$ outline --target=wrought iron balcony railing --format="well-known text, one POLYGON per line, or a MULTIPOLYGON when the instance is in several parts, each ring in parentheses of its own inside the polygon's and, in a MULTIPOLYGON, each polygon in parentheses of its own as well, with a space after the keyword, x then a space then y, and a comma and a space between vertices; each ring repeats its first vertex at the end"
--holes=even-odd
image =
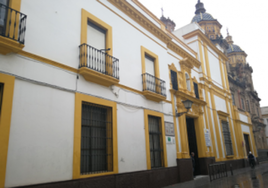
POLYGON ((25 42, 26 23, 27 15, 24 14, 5 5, 1 4, 0 5, 0 35, 7 38, 17 41, 22 44, 26 43, 25 42))
POLYGON ((146 73, 142 74, 142 81, 143 87, 143 91, 150 91, 161 95, 165 97, 166 97, 166 92, 165 81, 162 80, 150 74, 146 73))
POLYGON ((80 62, 79 68, 86 67, 93 70, 106 75, 110 76, 114 78, 119 79, 119 59, 109 55, 103 51, 101 50, 99 50, 87 44, 83 44, 79 46, 80 50, 80 56, 79 54, 80 62))

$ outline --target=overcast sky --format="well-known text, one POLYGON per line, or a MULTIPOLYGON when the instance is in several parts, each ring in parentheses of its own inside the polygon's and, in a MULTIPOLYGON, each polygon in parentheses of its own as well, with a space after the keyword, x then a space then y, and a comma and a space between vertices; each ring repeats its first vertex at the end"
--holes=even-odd
MULTIPOLYGON (((268 63, 267 59, 268 51, 267 44, 268 46, 268 13, 267 9, 268 5, 268 0, 217 0, 201 0, 204 4, 207 13, 209 13, 222 24, 221 34, 225 38, 227 34, 226 29, 229 28, 229 33, 233 38, 234 44, 239 45, 247 54, 247 61, 253 69, 253 77, 254 87, 261 99, 260 106, 268 106, 268 98, 267 94, 268 88, 268 78, 267 74, 268 70, 268 63)), ((159 18, 162 16, 161 6, 164 10, 164 16, 168 17, 176 23, 176 29, 180 28, 190 23, 195 14, 195 6, 198 0, 138 0, 146 7, 159 18)))

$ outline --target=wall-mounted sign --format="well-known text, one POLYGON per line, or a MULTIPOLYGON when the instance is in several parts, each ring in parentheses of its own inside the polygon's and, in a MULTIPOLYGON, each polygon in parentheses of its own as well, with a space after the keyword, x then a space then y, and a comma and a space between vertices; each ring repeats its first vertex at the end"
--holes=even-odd
POLYGON ((173 136, 166 136, 166 144, 175 144, 175 137, 173 136))
POLYGON ((205 138, 206 146, 209 147, 211 146, 210 131, 208 129, 204 129, 205 134, 205 138))
POLYGON ((175 136, 174 128, 174 124, 169 122, 165 122, 165 132, 166 136, 175 136))

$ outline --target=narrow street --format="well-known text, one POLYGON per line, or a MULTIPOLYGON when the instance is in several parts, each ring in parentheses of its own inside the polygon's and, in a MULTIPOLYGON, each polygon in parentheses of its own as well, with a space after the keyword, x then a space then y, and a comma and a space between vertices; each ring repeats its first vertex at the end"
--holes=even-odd
POLYGON ((166 188, 267 188, 268 186, 268 163, 264 163, 256 166, 255 169, 247 168, 240 169, 236 170, 233 171, 233 177, 230 172, 228 172, 228 176, 227 178, 223 178, 210 182, 209 176, 196 176, 195 180, 183 183, 173 185, 165 187, 166 188))

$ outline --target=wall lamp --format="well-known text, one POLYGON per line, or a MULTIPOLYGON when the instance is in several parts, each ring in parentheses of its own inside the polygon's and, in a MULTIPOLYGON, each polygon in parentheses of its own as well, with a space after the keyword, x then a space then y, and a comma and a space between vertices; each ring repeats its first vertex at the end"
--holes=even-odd
POLYGON ((186 108, 187 111, 186 112, 176 113, 176 117, 180 117, 181 116, 189 111, 193 103, 193 102, 187 99, 187 100, 181 102, 183 103, 185 108, 186 108))

